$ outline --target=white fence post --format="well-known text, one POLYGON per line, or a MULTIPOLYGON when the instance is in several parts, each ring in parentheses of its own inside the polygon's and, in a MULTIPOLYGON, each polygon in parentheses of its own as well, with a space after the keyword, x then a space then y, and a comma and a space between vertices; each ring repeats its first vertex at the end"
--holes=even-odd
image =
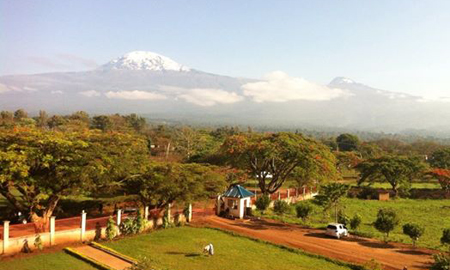
POLYGON ((120 209, 118 209, 117 212, 116 220, 117 226, 120 226, 121 222, 121 218, 122 210, 120 209))
POLYGON ((81 242, 83 242, 85 238, 86 224, 86 212, 83 210, 81 214, 81 231, 80 238, 81 242))
POLYGON ((144 211, 144 219, 147 220, 148 220, 149 212, 149 207, 147 206, 145 206, 144 211))
POLYGON ((278 193, 278 200, 281 200, 281 194, 279 190, 278 193))
POLYGON ((192 220, 192 204, 189 204, 188 209, 188 216, 186 217, 188 222, 191 222, 192 220))
POLYGON ((287 197, 289 200, 290 196, 290 189, 287 189, 287 197))
POLYGON ((51 216, 50 219, 50 246, 54 245, 55 243, 55 218, 56 218, 55 216, 51 216))
POLYGON ((7 251, 9 244, 9 227, 10 221, 4 221, 3 226, 3 253, 4 255, 7 251))
POLYGON ((216 214, 219 215, 220 215, 221 207, 221 196, 219 196, 217 197, 216 214))
POLYGON ((169 223, 171 223, 172 219, 171 218, 171 209, 172 205, 173 204, 169 203, 167 209, 167 215, 169 223))

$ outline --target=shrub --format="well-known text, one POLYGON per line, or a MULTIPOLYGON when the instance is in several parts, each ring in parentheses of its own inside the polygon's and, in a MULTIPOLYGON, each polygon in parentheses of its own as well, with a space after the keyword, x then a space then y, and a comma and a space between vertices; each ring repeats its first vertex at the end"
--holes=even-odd
POLYGON ((450 229, 444 229, 443 232, 443 234, 440 240, 440 242, 444 245, 448 245, 450 248, 450 229))
POLYGON ((258 198, 257 199, 255 203, 256 206, 258 210, 259 210, 263 213, 269 206, 271 201, 269 196, 264 194, 258 198))
POLYGON ((278 200, 274 202, 274 212, 280 215, 288 213, 290 211, 290 207, 289 205, 286 201, 280 200, 278 200))
POLYGON ((349 222, 350 227, 353 231, 357 231, 357 230, 359 227, 362 221, 362 219, 361 215, 360 215, 356 213, 350 220, 350 224, 349 222))
POLYGON ((440 254, 434 254, 433 257, 434 261, 430 269, 431 270, 450 270, 450 255, 442 254, 442 253, 440 254))
POLYGON ((338 216, 338 223, 342 223, 342 224, 346 225, 350 223, 350 219, 343 211, 339 211, 338 216))
POLYGON ((313 210, 313 209, 312 205, 308 202, 301 202, 297 204, 296 209, 297 217, 302 219, 304 221, 306 220, 313 210))
POLYGON ((137 218, 133 219, 131 218, 127 218, 121 223, 119 227, 120 231, 123 235, 126 235, 135 234, 139 232, 139 228, 137 222, 137 218))
POLYGON ((415 246, 416 242, 423 234, 425 230, 425 228, 413 223, 408 223, 403 226, 403 233, 407 235, 411 238, 413 242, 413 246, 415 246))
POLYGON ((376 189, 371 188, 373 187, 367 186, 363 186, 361 190, 358 194, 357 197, 361 199, 372 199, 376 198, 378 194, 376 189))
POLYGON ((140 211, 141 210, 138 210, 136 219, 134 220, 136 229, 136 233, 138 233, 142 232, 145 228, 145 221, 140 211))
POLYGON ((40 234, 37 234, 35 237, 34 244, 35 248, 39 250, 43 250, 43 244, 40 234))
POLYGON ((370 259, 372 260, 368 261, 363 265, 364 269, 371 270, 381 270, 383 269, 381 264, 377 261, 374 259, 370 259))
POLYGON ((112 216, 110 216, 108 220, 107 225, 105 232, 105 235, 108 240, 112 240, 115 236, 116 237, 117 232, 116 229, 116 225, 112 216))
POLYGON ((163 218, 163 222, 162 226, 164 229, 172 227, 173 225, 168 214, 169 212, 168 210, 167 212, 167 208, 164 214, 163 218))
POLYGON ((385 234, 385 241, 387 242, 388 236, 389 238, 389 233, 398 225, 399 221, 399 220, 396 213, 393 209, 380 209, 377 214, 377 218, 374 223, 374 227, 379 231, 385 234))

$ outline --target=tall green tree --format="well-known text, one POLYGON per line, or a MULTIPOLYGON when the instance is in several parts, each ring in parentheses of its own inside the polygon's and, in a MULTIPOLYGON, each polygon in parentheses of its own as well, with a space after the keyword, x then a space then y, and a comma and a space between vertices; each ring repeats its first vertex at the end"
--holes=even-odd
POLYGON ((450 169, 450 148, 444 148, 446 149, 441 149, 434 152, 433 152, 428 161, 429 161, 430 165, 435 168, 446 169, 450 169))
POLYGON ((129 177, 125 182, 125 186, 128 193, 137 195, 143 205, 155 206, 159 208, 163 208, 169 204, 174 202, 181 203, 189 203, 208 198, 213 195, 216 195, 226 187, 225 177, 212 167, 198 164, 164 163, 152 163, 141 173, 129 177))
POLYGON ((248 171, 252 177, 256 177, 261 192, 265 194, 271 194, 277 191, 281 187, 288 177, 293 176, 295 170, 304 170, 304 175, 310 176, 316 174, 334 175, 336 171, 335 168, 335 159, 328 147, 317 141, 299 134, 287 133, 286 132, 273 134, 259 134, 255 133, 247 134, 234 135, 227 138, 222 146, 221 150, 223 155, 231 165, 248 171))
POLYGON ((390 184, 395 195, 397 195, 399 186, 402 184, 406 184, 410 183, 412 179, 421 175, 426 172, 427 168, 425 163, 420 158, 400 156, 387 155, 380 158, 369 159, 358 164, 356 168, 361 174, 358 184, 368 181, 369 182, 383 181, 390 184))
POLYGON ((81 194, 98 189, 98 187, 108 187, 113 185, 109 182, 122 178, 139 165, 139 162, 134 162, 140 155, 141 148, 146 154, 147 146, 141 143, 139 138, 128 136, 121 136, 96 132, 71 133, 57 132, 51 132, 33 129, 17 129, 13 130, 0 130, 0 192, 16 210, 30 214, 31 220, 37 224, 37 230, 43 230, 62 196, 81 194))

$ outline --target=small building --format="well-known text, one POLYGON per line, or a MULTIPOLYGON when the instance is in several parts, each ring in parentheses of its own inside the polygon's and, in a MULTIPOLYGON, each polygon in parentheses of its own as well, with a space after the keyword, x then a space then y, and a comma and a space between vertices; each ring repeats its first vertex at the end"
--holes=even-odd
POLYGON ((217 214, 219 215, 223 211, 235 217, 242 219, 246 214, 247 209, 251 209, 251 198, 254 194, 243 187, 239 185, 233 185, 223 194, 217 198, 217 214))
POLYGON ((381 201, 388 201, 390 198, 390 193, 387 191, 379 191, 378 196, 378 200, 381 201))

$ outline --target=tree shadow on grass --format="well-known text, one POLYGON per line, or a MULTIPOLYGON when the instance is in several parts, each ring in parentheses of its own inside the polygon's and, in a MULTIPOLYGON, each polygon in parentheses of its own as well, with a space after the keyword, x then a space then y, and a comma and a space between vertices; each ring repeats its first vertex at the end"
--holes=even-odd
POLYGON ((377 242, 361 241, 363 242, 358 242, 358 244, 364 246, 368 247, 373 248, 387 249, 394 248, 394 246, 390 244, 381 242, 377 242))
POLYGON ((252 221, 247 223, 241 222, 243 223, 237 222, 232 225, 235 226, 247 228, 257 230, 278 229, 277 230, 291 231, 294 229, 293 228, 282 223, 266 221, 267 220, 254 220, 252 221))
POLYGON ((166 254, 173 255, 184 255, 186 257, 198 257, 202 255, 199 253, 190 253, 184 252, 168 251, 170 252, 166 252, 166 254))
POLYGON ((430 255, 429 253, 422 251, 418 250, 414 250, 411 249, 407 250, 396 250, 396 252, 405 254, 414 255, 430 255))

